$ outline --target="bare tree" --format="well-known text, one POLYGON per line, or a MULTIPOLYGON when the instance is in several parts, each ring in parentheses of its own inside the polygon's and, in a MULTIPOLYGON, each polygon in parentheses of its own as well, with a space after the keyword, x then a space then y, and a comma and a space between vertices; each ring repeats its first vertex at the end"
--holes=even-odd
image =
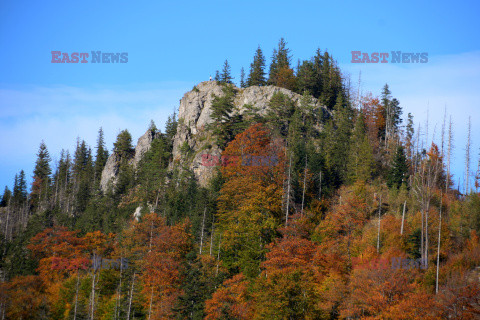
POLYGON ((466 148, 465 163, 465 194, 468 194, 470 190, 469 182, 470 170, 470 157, 471 137, 471 118, 469 115, 468 122, 468 132, 466 148))

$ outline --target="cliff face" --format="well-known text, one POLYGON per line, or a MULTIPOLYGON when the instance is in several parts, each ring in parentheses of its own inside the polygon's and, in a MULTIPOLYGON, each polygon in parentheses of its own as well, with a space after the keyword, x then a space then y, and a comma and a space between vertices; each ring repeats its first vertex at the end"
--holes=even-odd
MULTIPOLYGON (((186 93, 180 101, 177 131, 173 143, 173 159, 169 169, 180 166, 191 169, 201 186, 205 186, 213 175, 216 167, 202 166, 202 154, 208 154, 220 157, 222 151, 215 143, 215 139, 207 129, 207 125, 213 122, 211 118, 213 95, 219 96, 223 95, 222 86, 213 81, 206 81, 199 84, 192 90, 186 93)), ((302 96, 287 89, 271 86, 253 86, 243 89, 237 88, 234 103, 241 115, 246 111, 243 105, 248 104, 258 109, 258 114, 263 115, 267 114, 269 101, 275 93, 282 92, 299 106, 302 96)), ((109 158, 102 173, 101 186, 103 191, 106 191, 110 183, 114 185, 117 181, 119 158, 114 152, 109 158)), ((145 152, 149 150, 151 143, 156 137, 148 130, 145 134, 139 138, 135 149, 135 153, 130 162, 135 168, 145 152)), ((330 114, 328 110, 312 97, 310 104, 316 108, 322 108, 325 114, 330 114)))
MULTIPOLYGON (((103 192, 107 191, 110 184, 113 187, 116 184, 117 180, 120 162, 120 157, 114 151, 109 157, 103 170, 100 183, 101 188, 103 192)), ((152 142, 155 138, 155 134, 148 130, 138 140, 135 148, 135 152, 133 156, 128 162, 133 165, 135 169, 136 168, 143 155, 149 150, 152 142)))
MULTIPOLYGON (((178 114, 179 122, 174 140, 173 149, 173 161, 171 168, 176 165, 181 164, 191 169, 202 186, 206 185, 209 179, 213 176, 215 168, 202 165, 202 154, 210 154, 218 157, 222 151, 215 145, 214 140, 206 130, 207 125, 211 123, 212 103, 213 99, 212 94, 219 96, 223 95, 222 86, 217 84, 216 81, 207 81, 199 84, 194 90, 187 92, 181 100, 178 114), (185 155, 184 149, 189 149, 189 156, 185 155)), ((239 113, 242 114, 247 110, 243 107, 246 103, 258 109, 258 114, 263 115, 267 114, 269 101, 275 93, 280 92, 286 95, 295 102, 299 106, 302 96, 287 89, 271 86, 254 86, 243 89, 238 88, 234 101, 235 106, 239 109, 239 113)), ((319 104, 318 100, 312 97, 311 100, 311 105, 317 108, 322 108, 326 114, 330 114, 328 110, 319 104)))

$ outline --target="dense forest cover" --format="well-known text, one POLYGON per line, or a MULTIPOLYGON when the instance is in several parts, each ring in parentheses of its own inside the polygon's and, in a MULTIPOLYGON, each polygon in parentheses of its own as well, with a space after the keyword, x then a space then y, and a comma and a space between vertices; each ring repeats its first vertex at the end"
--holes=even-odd
MULTIPOLYGON (((117 182, 105 191, 100 186, 101 175, 110 154, 101 130, 94 149, 79 138, 74 153, 62 150, 58 163, 52 163, 46 144, 40 144, 30 189, 23 170, 15 176, 13 188, 5 187, 0 204, 1 232, 0 247, 0 319, 406 319, 478 319, 480 315, 480 175, 472 176, 463 191, 454 188, 450 171, 453 142, 452 124, 444 121, 438 141, 428 141, 421 128, 414 128, 413 114, 402 119, 402 107, 386 84, 378 98, 370 94, 358 96, 329 53, 317 50, 312 58, 293 65, 291 54, 283 38, 273 52, 268 70, 265 56, 259 46, 247 73, 242 69, 239 88, 235 88, 228 60, 214 78, 223 88, 223 95, 213 98, 210 132, 230 163, 215 167, 216 174, 206 187, 199 186, 190 167, 175 164, 172 157, 173 143, 179 119, 171 114, 161 133, 152 120, 149 129, 154 137, 149 150, 135 167, 130 161, 134 148, 129 130, 122 130, 112 148, 119 167, 117 182), (233 112, 233 93, 243 88, 269 85, 285 88, 304 96, 299 106, 281 92, 272 96, 267 113, 241 116, 233 112), (274 163, 245 162, 245 155, 276 159, 274 163), (313 96, 331 112, 326 114, 310 105, 313 96)), ((467 152, 466 171, 475 170, 470 162, 470 141, 465 141, 467 152)))

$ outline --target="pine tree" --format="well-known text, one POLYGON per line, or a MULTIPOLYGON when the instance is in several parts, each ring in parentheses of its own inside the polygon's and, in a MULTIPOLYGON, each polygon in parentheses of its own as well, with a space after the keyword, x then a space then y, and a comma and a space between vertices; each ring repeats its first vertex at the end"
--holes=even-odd
POLYGON ((232 84, 233 77, 231 75, 231 68, 228 62, 228 60, 225 60, 223 67, 222 72, 219 77, 221 83, 232 84))
POLYGON ((251 63, 250 68, 250 72, 247 81, 247 86, 263 86, 266 84, 265 73, 265 57, 264 57, 261 49, 259 45, 256 51, 253 62, 251 63))
POLYGON ((105 146, 103 130, 100 126, 100 128, 98 134, 97 143, 96 150, 97 148, 94 167, 95 177, 95 183, 97 187, 99 186, 103 169, 109 157, 108 150, 105 146))
POLYGON ((50 185, 50 180, 51 170, 50 163, 51 159, 45 143, 42 141, 40 145, 35 166, 32 187, 32 203, 34 207, 40 207, 41 203, 39 202, 46 200, 47 198, 50 185))

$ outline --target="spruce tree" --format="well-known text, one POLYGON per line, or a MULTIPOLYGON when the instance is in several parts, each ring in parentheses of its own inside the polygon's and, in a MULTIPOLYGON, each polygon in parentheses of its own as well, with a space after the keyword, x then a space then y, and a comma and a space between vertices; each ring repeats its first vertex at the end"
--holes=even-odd
POLYGON ((261 86, 266 85, 265 72, 265 58, 261 49, 259 45, 256 51, 253 61, 250 66, 250 72, 247 81, 247 86, 261 86))
POLYGON ((245 72, 243 67, 241 68, 240 79, 240 86, 241 88, 245 88, 246 87, 245 76, 245 72))
MULTIPOLYGON (((292 82, 293 70, 291 70, 290 63, 291 60, 290 51, 286 46, 285 38, 281 38, 276 49, 274 49, 272 57, 272 61, 270 67, 269 75, 268 84, 277 85, 292 82), (287 78, 287 81, 284 79, 287 78)), ((292 89, 291 87, 287 89, 292 89)), ((285 87, 284 85, 281 86, 285 87)))
POLYGON ((95 178, 95 185, 98 187, 100 183, 102 171, 109 157, 108 150, 105 146, 103 129, 100 127, 98 134, 96 150, 96 154, 94 166, 95 178))
POLYGON ((393 188, 401 188, 402 184, 406 184, 408 180, 408 166, 406 157, 403 146, 399 145, 397 148, 393 161, 393 165, 389 172, 387 179, 387 183, 388 187, 393 188))
POLYGON ((116 142, 114 144, 114 152, 116 153, 123 159, 130 158, 133 153, 134 149, 133 148, 131 135, 127 129, 123 130, 118 134, 116 142))
POLYGON ((173 148, 173 142, 177 129, 178 124, 176 112, 174 110, 174 113, 168 117, 167 121, 165 125, 165 135, 166 141, 168 148, 166 149, 170 152, 171 152, 173 148))
POLYGON ((233 77, 231 75, 231 68, 228 62, 228 60, 225 60, 223 67, 222 72, 219 77, 221 83, 230 84, 232 84, 233 77))
POLYGON ((37 154, 37 158, 35 168, 33 173, 32 194, 32 203, 34 207, 39 207, 41 201, 46 200, 48 193, 50 185, 51 174, 51 170, 50 163, 51 159, 45 143, 42 141, 40 145, 39 150, 37 154))
POLYGON ((348 158, 348 182, 362 181, 367 182, 372 176, 374 165, 374 160, 371 146, 366 133, 366 128, 363 114, 359 113, 357 116, 351 137, 348 158))
POLYGON ((12 196, 12 192, 9 190, 8 186, 5 186, 4 193, 3 191, 2 199, 0 203, 0 207, 5 207, 10 204, 9 203, 9 202, 12 196))

